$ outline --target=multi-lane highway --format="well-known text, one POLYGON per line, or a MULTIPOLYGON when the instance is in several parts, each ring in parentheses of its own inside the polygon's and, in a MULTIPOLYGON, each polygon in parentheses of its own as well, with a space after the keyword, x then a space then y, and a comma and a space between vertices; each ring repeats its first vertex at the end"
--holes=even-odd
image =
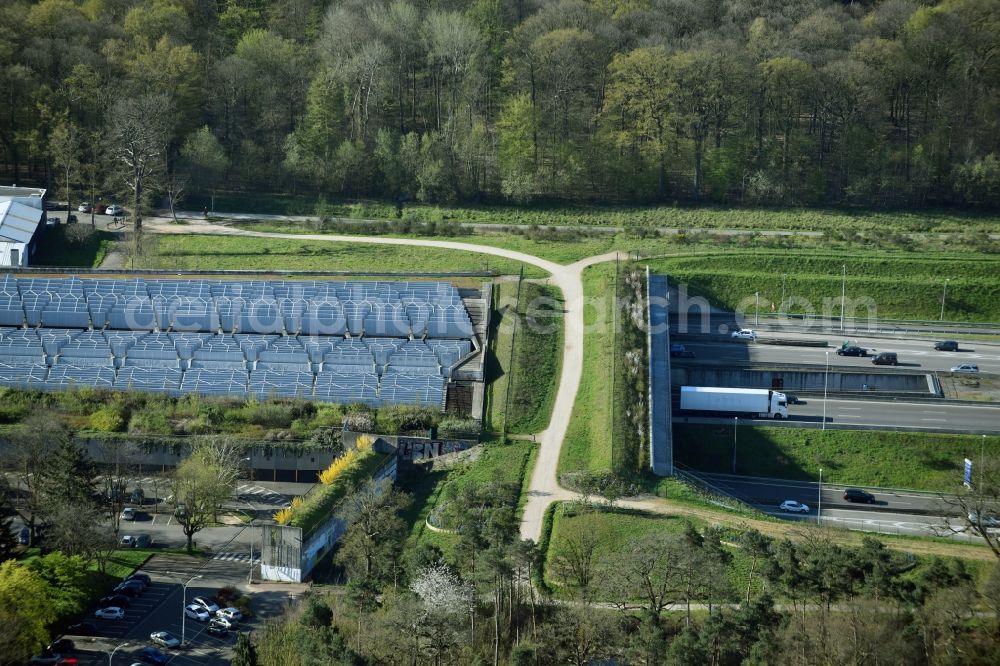
POLYGON ((1000 373, 1000 344, 961 341, 958 352, 945 352, 933 350, 934 342, 928 340, 875 338, 787 332, 766 333, 760 332, 761 337, 828 342, 828 347, 806 347, 732 342, 712 336, 683 337, 684 346, 697 354, 693 362, 714 364, 779 363, 825 366, 828 352, 830 368, 872 368, 872 358, 840 356, 835 353, 845 339, 868 350, 870 355, 883 351, 897 352, 899 361, 897 368, 903 370, 946 371, 964 362, 977 364, 981 373, 1000 373))
MULTIPOLYGON (((871 429, 910 430, 938 432, 953 432, 990 435, 1000 431, 1000 404, 971 405, 950 403, 946 401, 920 403, 900 401, 852 400, 828 399, 825 414, 827 428, 849 427, 871 429)), ((802 404, 788 405, 789 420, 746 420, 748 424, 760 425, 797 426, 806 423, 821 427, 824 417, 823 398, 802 399, 802 404)), ((677 410, 675 404, 673 423, 710 423, 733 422, 731 417, 708 418, 688 416, 677 410)))
POLYGON ((876 498, 873 504, 856 504, 845 501, 843 495, 846 486, 839 484, 823 484, 821 489, 819 482, 775 479, 694 472, 690 472, 717 490, 733 496, 752 506, 772 515, 816 521, 820 510, 822 523, 838 524, 846 528, 892 534, 949 536, 974 540, 979 539, 969 531, 963 531, 966 526, 960 515, 960 510, 948 501, 946 496, 911 491, 867 488, 876 498), (781 511, 778 507, 784 500, 795 500, 808 505, 810 510, 805 514, 792 514, 781 511))

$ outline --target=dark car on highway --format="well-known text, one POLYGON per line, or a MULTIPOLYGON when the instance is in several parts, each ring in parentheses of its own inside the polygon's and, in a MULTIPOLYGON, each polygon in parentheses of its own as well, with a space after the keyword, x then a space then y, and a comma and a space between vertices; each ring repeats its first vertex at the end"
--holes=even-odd
POLYGON ((957 341, 947 340, 949 341, 940 341, 934 344, 934 349, 940 351, 958 351, 959 346, 957 341))
POLYGON ((876 356, 872 358, 872 365, 889 365, 896 366, 898 363, 898 358, 896 352, 879 352, 876 356))
POLYGON ((694 358, 696 355, 694 351, 688 349, 682 344, 672 344, 670 348, 670 357, 690 358, 694 358))
POLYGON ((850 502, 871 504, 875 503, 875 498, 872 494, 860 489, 854 488, 849 488, 844 491, 843 499, 850 502))
POLYGON ((843 356, 850 356, 867 357, 868 353, 868 349, 858 346, 846 346, 848 347, 843 347, 837 350, 836 354, 843 356))

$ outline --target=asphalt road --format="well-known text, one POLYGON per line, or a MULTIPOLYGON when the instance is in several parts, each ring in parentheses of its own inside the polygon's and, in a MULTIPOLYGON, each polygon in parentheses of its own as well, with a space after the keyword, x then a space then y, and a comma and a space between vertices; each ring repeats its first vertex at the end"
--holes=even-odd
MULTIPOLYGON (((1000 405, 992 404, 975 405, 955 404, 944 401, 927 403, 895 401, 875 401, 827 399, 826 428, 835 428, 846 426, 870 429, 891 429, 939 432, 955 432, 990 435, 1000 432, 1000 405)), ((802 404, 788 405, 789 420, 747 419, 740 418, 740 422, 757 425, 790 426, 806 423, 821 425, 824 417, 823 398, 802 399, 802 404)), ((689 417, 675 410, 673 423, 733 423, 732 417, 707 418, 689 417)))
POLYGON ((821 503, 819 482, 788 480, 696 472, 690 472, 722 492, 732 495, 752 506, 772 515, 792 519, 816 521, 818 509, 822 511, 822 521, 851 529, 889 534, 948 536, 965 540, 977 541, 979 537, 964 533, 954 534, 953 530, 961 529, 964 524, 956 509, 948 504, 942 496, 929 493, 861 487, 875 496, 875 504, 855 504, 842 499, 846 486, 838 484, 823 484, 821 503), (795 500, 810 507, 808 514, 794 514, 781 511, 778 507, 784 500, 795 500))
POLYGON ((948 372, 951 367, 964 363, 976 363, 981 373, 1000 373, 1000 344, 960 341, 959 352, 941 352, 933 349, 934 341, 927 340, 837 336, 833 334, 767 333, 766 337, 774 337, 826 341, 830 346, 823 348, 728 342, 708 339, 682 343, 697 354, 696 359, 685 359, 679 361, 726 365, 737 363, 786 363, 825 367, 828 351, 830 368, 877 368, 881 370, 912 370, 948 372), (869 350, 870 356, 882 350, 898 353, 899 366, 873 366, 870 357, 839 356, 835 353, 845 339, 869 350))

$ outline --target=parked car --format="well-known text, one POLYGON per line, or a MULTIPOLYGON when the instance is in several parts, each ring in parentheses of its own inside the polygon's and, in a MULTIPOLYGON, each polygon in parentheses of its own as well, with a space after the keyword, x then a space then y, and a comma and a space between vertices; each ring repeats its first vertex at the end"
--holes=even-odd
POLYGON ((148 646, 141 649, 138 653, 138 658, 147 663, 153 664, 156 666, 161 666, 169 660, 169 656, 157 648, 148 646))
POLYGON ((30 540, 30 529, 27 527, 23 527, 20 531, 18 537, 18 543, 21 545, 28 545, 30 540))
POLYGON ((186 606, 184 612, 185 616, 203 622, 207 622, 210 618, 209 614, 203 607, 193 604, 186 606))
POLYGON ((96 214, 105 214, 107 206, 104 204, 98 204, 93 204, 93 212, 96 214))
POLYGON ((88 621, 84 621, 69 625, 66 629, 66 633, 73 635, 91 635, 96 633, 97 629, 95 625, 88 621))
POLYGON ((232 607, 228 607, 222 609, 217 612, 217 617, 226 619, 237 622, 242 620, 243 617, 239 609, 232 607))
POLYGON ((124 609, 120 607, 110 607, 106 608, 102 608, 95 612, 95 617, 102 619, 119 620, 123 619, 125 615, 124 609))
POLYGON ((693 358, 696 356, 695 352, 686 348, 684 344, 672 344, 670 348, 670 357, 693 358))
POLYGON ((979 369, 977 364, 969 363, 965 363, 953 367, 949 370, 953 373, 963 373, 974 374, 979 373, 979 369))
POLYGON ((220 637, 226 636, 228 633, 228 628, 219 623, 217 620, 212 620, 206 628, 206 632, 213 636, 220 637))
POLYGON ((88 202, 83 202, 77 208, 78 212, 85 213, 90 213, 92 210, 92 205, 88 202))
POLYGON ((857 488, 848 488, 844 490, 843 499, 848 502, 874 504, 876 500, 873 494, 857 488))
POLYGON ((893 352, 880 352, 872 358, 872 365, 891 365, 896 366, 898 363, 897 353, 893 352))
POLYGON ((61 222, 60 218, 56 217, 49 217, 46 221, 46 226, 52 227, 53 226, 60 226, 61 222))
POLYGON ((958 351, 959 346, 957 341, 947 340, 949 341, 940 341, 934 344, 934 349, 940 351, 958 351))
POLYGON ((152 540, 150 536, 146 534, 141 534, 133 537, 132 548, 147 548, 151 546, 152 540))
POLYGON ((116 607, 127 608, 130 606, 130 601, 128 597, 122 594, 110 594, 100 599, 98 605, 102 608, 116 607))
POLYGON ((785 500, 779 507, 780 510, 788 512, 808 513, 810 510, 809 506, 794 500, 785 500))
POLYGON ((211 614, 215 614, 219 610, 219 606, 215 599, 211 597, 195 597, 191 603, 200 607, 201 607, 211 614))
POLYGON ((61 653, 63 654, 75 651, 75 643, 71 640, 66 638, 62 638, 54 641, 46 648, 45 653, 61 653))
POLYGON ((136 580, 141 582, 145 586, 143 587, 147 587, 152 583, 151 578, 146 574, 137 572, 128 576, 123 580, 127 581, 136 580))
POLYGON ((180 645, 180 639, 165 631, 158 631, 150 634, 150 641, 158 646, 168 648, 173 648, 180 645))
POLYGON ((145 495, 144 491, 140 488, 136 488, 132 490, 130 497, 131 502, 135 504, 142 505, 145 499, 145 495))
POLYGON ((130 507, 125 507, 121 513, 120 518, 124 520, 134 521, 136 513, 134 508, 130 507))
POLYGON ((753 340, 757 337, 755 332, 751 329, 739 329, 731 333, 731 338, 753 340))
POLYGON ((850 356, 867 357, 868 353, 868 349, 855 345, 844 347, 837 349, 836 354, 843 356, 850 356))
POLYGON ((112 204, 107 207, 105 214, 115 216, 120 215, 124 212, 121 206, 117 204, 112 204))
POLYGON ((237 625, 237 621, 224 617, 219 617, 213 618, 212 622, 214 622, 229 629, 234 629, 237 625))
POLYGON ((120 546, 129 548, 134 547, 135 536, 128 535, 123 535, 120 540, 120 546))
POLYGON ((132 597, 137 597, 142 595, 143 587, 141 583, 137 581, 130 581, 121 583, 114 588, 114 592, 132 597))
POLYGON ((76 664, 78 660, 60 653, 55 653, 46 651, 39 655, 32 656, 29 660, 29 666, 54 666, 76 664))

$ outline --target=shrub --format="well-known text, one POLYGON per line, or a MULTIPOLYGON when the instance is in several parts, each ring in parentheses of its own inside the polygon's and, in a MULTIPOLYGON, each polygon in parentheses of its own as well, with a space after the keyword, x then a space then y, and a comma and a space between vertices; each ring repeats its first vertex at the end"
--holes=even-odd
POLYGON ((257 405, 250 415, 248 420, 252 424, 273 428, 289 428, 295 417, 293 404, 266 401, 257 405))
POLYGON ((478 434, 481 426, 478 420, 470 417, 462 417, 451 415, 441 420, 438 427, 439 435, 443 437, 478 434))
POLYGON ((356 453, 354 461, 341 472, 336 483, 320 486, 307 496, 301 506, 295 510, 291 524, 302 529, 307 534, 314 529, 333 512, 350 488, 372 476, 385 461, 385 457, 370 451, 356 453))
POLYGON ((280 525, 288 525, 291 521, 294 515, 293 508, 284 508, 275 512, 273 516, 276 523, 280 525))
POLYGON ((317 427, 322 428, 338 428, 342 425, 344 417, 344 410, 342 406, 338 404, 322 404, 317 406, 316 415, 313 420, 313 424, 317 427))
POLYGON ((329 486, 356 460, 359 454, 356 450, 351 450, 332 462, 330 465, 319 474, 319 479, 322 484, 329 486))
POLYGON ((150 409, 134 413, 127 428, 130 433, 171 434, 172 428, 168 416, 162 411, 150 409))
POLYGON ((125 424, 125 418, 120 408, 115 405, 106 405, 93 412, 88 421, 90 428, 100 432, 120 432, 125 424))
POLYGON ((357 432, 369 432, 375 430, 375 416, 369 411, 357 411, 346 415, 343 420, 344 424, 349 430, 357 432))
POLYGON ((356 439, 355 446, 358 451, 366 451, 371 450, 373 446, 375 441, 374 437, 370 435, 361 435, 356 439))

